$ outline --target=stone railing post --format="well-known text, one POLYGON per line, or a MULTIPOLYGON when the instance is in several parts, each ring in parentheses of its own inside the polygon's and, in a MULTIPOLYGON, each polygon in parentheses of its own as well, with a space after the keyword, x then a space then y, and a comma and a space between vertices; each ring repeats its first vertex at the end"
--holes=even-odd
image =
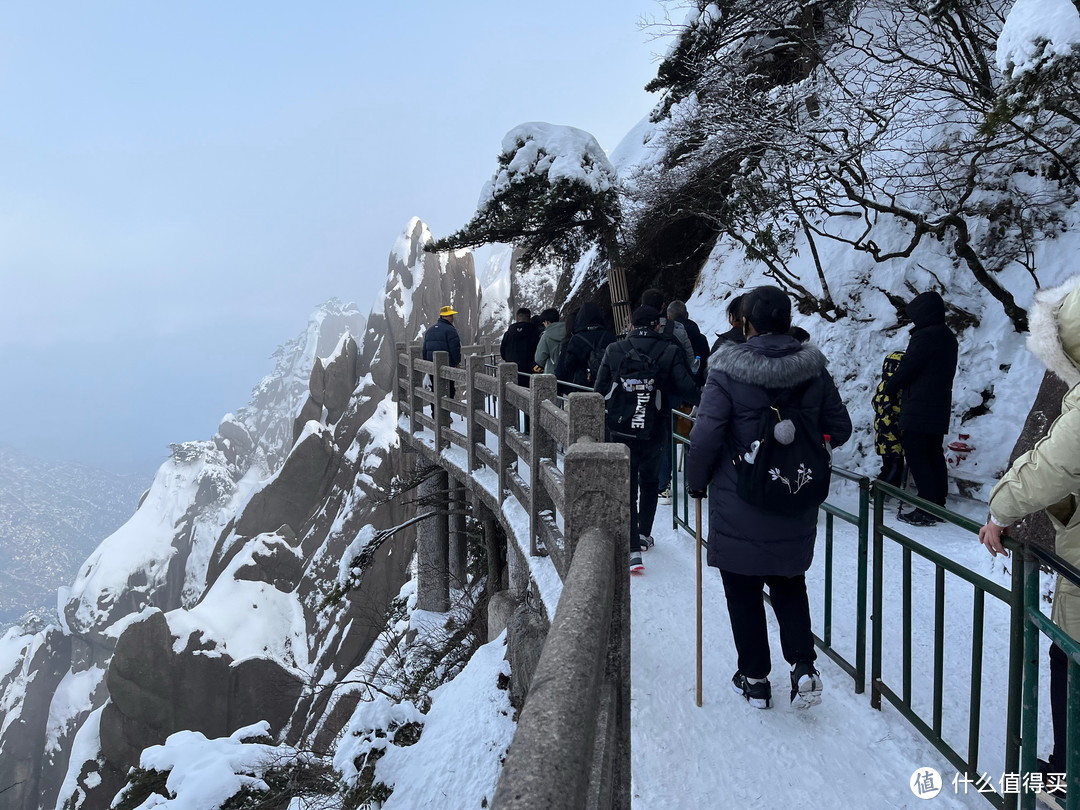
POLYGON ((480 426, 475 417, 476 411, 482 409, 484 405, 484 395, 476 386, 476 376, 484 372, 484 357, 480 355, 469 355, 466 360, 466 394, 467 418, 466 425, 468 472, 478 469, 479 465, 476 458, 476 446, 486 442, 486 431, 480 426))
POLYGON ((509 403, 507 396, 507 386, 516 382, 518 373, 518 369, 516 363, 500 363, 497 368, 498 395, 499 446, 498 455, 499 497, 500 504, 505 499, 508 488, 508 478, 514 455, 505 439, 507 433, 510 428, 516 427, 517 421, 515 415, 516 411, 509 403))
POLYGON ((466 487, 451 478, 450 484, 449 519, 449 555, 448 564, 449 576, 452 584, 459 589, 464 589, 467 584, 467 551, 468 543, 466 513, 466 487))
POLYGON ((616 538, 618 561, 617 571, 626 572, 629 557, 630 513, 629 449, 623 443, 587 442, 574 443, 567 451, 564 461, 564 479, 566 506, 564 517, 564 530, 568 555, 571 561, 575 544, 585 530, 591 526, 602 528, 616 538))
POLYGON ((420 426, 416 415, 421 412, 424 404, 417 392, 423 389, 423 374, 415 368, 415 362, 422 358, 422 347, 419 343, 408 347, 408 376, 410 384, 409 399, 410 432, 415 435, 419 432, 420 426))
POLYGON ((534 557, 539 553, 538 543, 539 535, 540 513, 544 511, 554 512, 554 503, 543 487, 540 467, 541 459, 555 459, 555 441, 541 425, 541 404, 545 401, 554 401, 556 397, 557 381, 554 375, 546 374, 533 374, 530 379, 529 416, 530 420, 529 464, 530 468, 530 502, 529 507, 530 529, 530 552, 534 557))
POLYGON ((566 408, 568 417, 570 443, 573 444, 584 440, 603 441, 605 428, 605 406, 603 397, 598 393, 575 392, 569 395, 566 408))
POLYGON ((399 342, 394 344, 395 356, 395 382, 393 394, 393 400, 398 406, 398 418, 407 413, 409 400, 406 384, 410 378, 408 371, 407 343, 399 342), (406 360, 402 362, 402 355, 406 355, 406 360))
POLYGON ((614 542, 610 552, 614 557, 614 601, 606 664, 606 680, 612 687, 613 736, 612 765, 612 807, 629 808, 631 803, 629 794, 631 750, 630 732, 630 597, 627 570, 630 545, 630 471, 629 448, 620 443, 576 442, 568 449, 564 462, 564 480, 567 511, 564 517, 567 551, 572 559, 577 543, 589 528, 596 527, 605 530, 614 542))
POLYGON ((420 508, 434 508, 435 514, 432 518, 419 522, 417 534, 417 608, 440 613, 449 611, 449 529, 448 500, 449 478, 448 473, 441 469, 421 485, 420 492, 421 498, 431 503, 420 508))
POLYGON ((435 403, 433 414, 435 425, 435 446, 438 453, 446 446, 443 438, 444 416, 442 400, 446 396, 447 384, 441 377, 442 368, 449 365, 449 356, 448 352, 435 351, 433 355, 434 370, 432 387, 435 398, 435 403))

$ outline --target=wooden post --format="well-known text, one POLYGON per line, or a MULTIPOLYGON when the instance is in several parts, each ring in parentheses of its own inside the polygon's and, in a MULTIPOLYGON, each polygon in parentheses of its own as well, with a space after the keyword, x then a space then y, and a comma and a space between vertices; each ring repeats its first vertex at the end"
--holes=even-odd
POLYGON ((499 447, 498 454, 499 498, 500 503, 504 502, 508 488, 508 478, 513 456, 505 439, 509 429, 516 426, 516 411, 509 403, 506 393, 508 385, 516 382, 518 370, 516 363, 500 363, 497 368, 498 390, 499 447))
POLYGON ((613 262, 608 269, 608 280, 612 303, 613 318, 616 334, 624 334, 629 330, 632 311, 624 270, 613 262))
POLYGON ((530 552, 534 557, 539 554, 538 541, 540 534, 540 513, 544 511, 554 512, 554 503, 543 487, 540 467, 542 458, 554 460, 556 443, 549 433, 542 428, 541 421, 541 404, 545 401, 554 401, 557 393, 557 378, 552 374, 533 374, 530 379, 529 413, 530 421, 529 459, 530 473, 530 502, 528 506, 530 522, 530 552))

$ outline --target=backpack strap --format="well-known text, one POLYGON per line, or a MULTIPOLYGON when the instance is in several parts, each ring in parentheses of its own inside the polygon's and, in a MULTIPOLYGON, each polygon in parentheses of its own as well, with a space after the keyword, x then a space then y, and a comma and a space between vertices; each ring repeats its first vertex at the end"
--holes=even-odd
POLYGON ((663 340, 650 341, 657 344, 644 351, 633 346, 630 347, 637 351, 638 351, 650 358, 653 362, 659 364, 660 357, 667 348, 663 340), (659 348, 659 352, 654 351, 659 348))

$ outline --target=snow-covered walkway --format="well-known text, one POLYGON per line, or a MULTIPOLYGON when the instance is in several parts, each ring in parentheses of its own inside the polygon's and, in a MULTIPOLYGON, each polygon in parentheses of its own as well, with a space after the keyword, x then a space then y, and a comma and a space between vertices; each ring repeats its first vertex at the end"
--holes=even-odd
MULTIPOLYGON (((670 508, 659 508, 655 527, 656 547, 645 555, 645 574, 632 577, 632 792, 637 810, 736 807, 875 808, 926 807, 924 802, 908 785, 914 771, 928 766, 940 772, 947 784, 930 806, 985 808, 992 806, 976 792, 956 795, 950 782, 956 770, 887 703, 880 712, 869 707, 869 694, 855 695, 852 679, 821 653, 817 662, 826 686, 822 704, 809 710, 793 710, 788 704, 787 666, 781 656, 774 617, 768 608, 773 656, 774 709, 765 711, 752 708, 731 690, 730 679, 737 666, 720 578, 716 569, 704 568, 704 706, 695 706, 695 583, 694 540, 687 534, 670 529, 670 508)), ((811 595, 816 631, 820 633, 820 604, 811 595)), ((821 565, 823 532, 820 528, 815 569, 821 565)), ((948 535, 950 526, 937 530, 948 535)))

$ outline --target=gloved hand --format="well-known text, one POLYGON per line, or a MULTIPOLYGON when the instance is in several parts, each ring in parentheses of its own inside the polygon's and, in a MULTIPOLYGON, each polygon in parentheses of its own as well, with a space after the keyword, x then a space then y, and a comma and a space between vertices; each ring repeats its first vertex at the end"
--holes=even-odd
POLYGON ((703 499, 707 498, 707 490, 703 489, 702 490, 688 489, 688 494, 691 499, 703 499))

